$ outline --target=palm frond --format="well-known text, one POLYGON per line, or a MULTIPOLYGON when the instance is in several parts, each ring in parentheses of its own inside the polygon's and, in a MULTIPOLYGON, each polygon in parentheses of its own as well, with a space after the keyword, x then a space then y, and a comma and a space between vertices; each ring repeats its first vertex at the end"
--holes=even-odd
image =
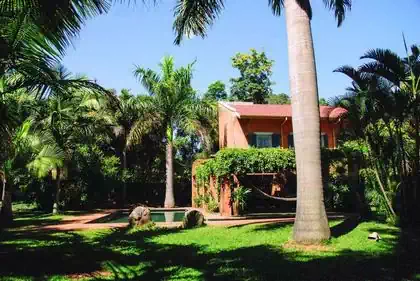
POLYGON ((268 4, 271 8, 274 15, 279 16, 281 15, 282 10, 284 6, 284 0, 268 0, 268 4))
POLYGON ((335 17, 337 21, 337 25, 340 26, 343 22, 345 18, 347 10, 351 10, 352 4, 352 0, 323 0, 324 3, 326 7, 330 10, 334 12, 335 17))
POLYGON ((126 148, 129 149, 134 145, 140 144, 143 137, 149 133, 157 124, 158 120, 153 118, 151 117, 153 116, 143 116, 142 120, 137 120, 132 127, 129 132, 126 141, 126 148))
POLYGON ((174 15, 176 18, 173 25, 173 28, 176 34, 175 44, 179 45, 181 42, 184 36, 198 35, 204 38, 206 35, 206 29, 211 26, 221 13, 224 8, 224 0, 177 0, 177 2, 174 11, 174 15))
POLYGON ((372 49, 365 53, 360 59, 369 59, 374 61, 369 63, 359 69, 365 72, 376 73, 380 75, 397 84, 405 79, 406 71, 403 60, 395 53, 390 50, 386 49, 372 49))
POLYGON ((32 173, 39 178, 42 178, 46 176, 54 169, 59 168, 63 166, 65 156, 63 151, 58 146, 54 145, 45 145, 41 150, 36 156, 34 160, 30 162, 27 166, 28 170, 32 173))
POLYGON ((40 31, 42 35, 46 37, 49 42, 63 54, 65 49, 70 43, 72 39, 78 34, 81 28, 89 18, 107 12, 112 2, 108 0, 56 0, 52 1, 44 0, 24 0, 20 1, 12 0, 0 0, 0 14, 12 17, 17 17, 24 13, 29 15, 31 21, 40 31))
POLYGON ((161 79, 159 75, 159 74, 150 69, 145 69, 137 66, 134 72, 135 77, 139 79, 141 83, 146 89, 149 93, 151 95, 155 94, 155 89, 154 91, 155 86, 159 83, 161 79))

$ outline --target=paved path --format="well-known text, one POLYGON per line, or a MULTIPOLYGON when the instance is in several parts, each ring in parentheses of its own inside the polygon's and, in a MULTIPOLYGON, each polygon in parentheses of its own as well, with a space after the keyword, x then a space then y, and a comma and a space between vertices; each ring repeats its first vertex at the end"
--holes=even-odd
POLYGON ((38 227, 39 230, 54 230, 58 231, 62 230, 67 231, 97 229, 122 228, 128 226, 128 223, 93 223, 92 221, 99 219, 112 214, 120 210, 107 210, 96 213, 88 214, 87 215, 73 216, 66 217, 56 224, 38 227))
MULTIPOLYGON (((100 212, 84 215, 66 217, 56 224, 41 226, 35 226, 30 229, 37 230, 71 231, 82 230, 100 229, 121 228, 128 227, 128 223, 95 223, 94 221, 112 214, 121 210, 115 209, 110 210, 105 210, 100 212)), ((254 216, 244 217, 230 217, 232 218, 221 217, 217 215, 204 214, 209 219, 205 223, 210 226, 220 226, 224 227, 235 226, 240 226, 254 224, 285 223, 294 223, 294 217, 289 214, 285 217, 286 214, 278 214, 278 217, 262 218, 258 218, 254 216)), ((174 222, 172 223, 157 223, 158 226, 162 227, 173 228, 182 226, 180 222, 174 222)), ((346 215, 341 215, 329 214, 329 219, 341 219, 346 217, 346 215)))

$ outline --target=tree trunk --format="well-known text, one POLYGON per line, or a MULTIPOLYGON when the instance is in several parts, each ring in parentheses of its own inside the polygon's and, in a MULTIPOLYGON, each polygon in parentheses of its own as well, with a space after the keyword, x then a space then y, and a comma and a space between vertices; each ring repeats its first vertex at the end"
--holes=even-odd
MULTIPOLYGON (((122 205, 124 206, 126 202, 127 185, 126 180, 124 177, 122 195, 121 201, 122 199, 122 205)), ((123 152, 123 172, 126 173, 127 167, 127 157, 125 149, 123 152)))
POLYGON ((320 118, 315 60, 309 15, 298 5, 296 0, 284 0, 286 18, 288 41, 289 69, 289 78, 292 97, 292 118, 296 156, 297 180, 297 200, 296 215, 293 232, 293 239, 299 243, 318 243, 331 237, 324 203, 321 167, 320 134, 320 118))
POLYGON ((56 192, 55 201, 53 207, 53 213, 54 215, 58 214, 60 210, 59 209, 60 192, 61 190, 61 181, 60 168, 57 168, 56 183, 56 192))
MULTIPOLYGON (((419 171, 420 163, 420 117, 416 116, 415 133, 416 134, 415 141, 415 163, 413 171, 414 179, 414 195, 413 193, 414 199, 414 204, 418 204, 418 194, 420 191, 419 171)), ((416 211, 418 210, 414 210, 412 211, 416 211)))
POLYGON ((175 203, 173 185, 173 151, 172 142, 168 140, 168 142, 166 146, 166 187, 165 198, 164 207, 167 208, 171 208, 175 207, 175 203))
POLYGON ((5 199, 6 189, 6 178, 5 173, 2 178, 2 193, 1 200, 3 203, 5 199))
POLYGON ((375 167, 374 171, 376 179, 380 188, 381 192, 389 210, 389 211, 392 215, 395 220, 396 214, 393 208, 392 204, 387 195, 378 172, 378 169, 375 167))

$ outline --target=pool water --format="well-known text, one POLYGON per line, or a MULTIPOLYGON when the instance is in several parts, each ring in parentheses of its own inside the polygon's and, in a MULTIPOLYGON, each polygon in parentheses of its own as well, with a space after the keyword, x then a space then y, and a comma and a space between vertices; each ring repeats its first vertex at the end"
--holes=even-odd
MULTIPOLYGON (((154 222, 180 222, 184 219, 185 211, 152 211, 151 214, 151 220, 154 222)), ((128 223, 128 217, 130 217, 126 214, 120 214, 122 215, 113 218, 105 222, 106 223, 128 223)))

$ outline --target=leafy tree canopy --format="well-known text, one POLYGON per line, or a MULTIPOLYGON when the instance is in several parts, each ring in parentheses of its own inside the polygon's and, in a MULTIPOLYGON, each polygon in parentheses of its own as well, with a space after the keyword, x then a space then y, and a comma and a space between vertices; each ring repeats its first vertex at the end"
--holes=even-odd
POLYGON ((330 105, 329 104, 329 102, 324 98, 320 98, 319 101, 319 105, 326 106, 330 105))
POLYGON ((272 68, 274 61, 267 58, 265 52, 258 52, 254 49, 251 49, 249 54, 245 53, 237 53, 232 59, 232 66, 240 71, 240 77, 231 79, 232 86, 231 87, 231 95, 234 100, 253 102, 259 104, 267 103, 267 99, 272 92, 271 86, 273 84, 270 79, 272 72, 272 68))
POLYGON ((222 81, 218 80, 209 85, 208 88, 207 92, 204 95, 204 99, 209 100, 215 100, 217 101, 222 100, 226 100, 227 98, 226 86, 222 81))
POLYGON ((271 94, 268 98, 268 104, 291 104, 291 101, 290 96, 284 93, 279 93, 281 94, 271 94))

